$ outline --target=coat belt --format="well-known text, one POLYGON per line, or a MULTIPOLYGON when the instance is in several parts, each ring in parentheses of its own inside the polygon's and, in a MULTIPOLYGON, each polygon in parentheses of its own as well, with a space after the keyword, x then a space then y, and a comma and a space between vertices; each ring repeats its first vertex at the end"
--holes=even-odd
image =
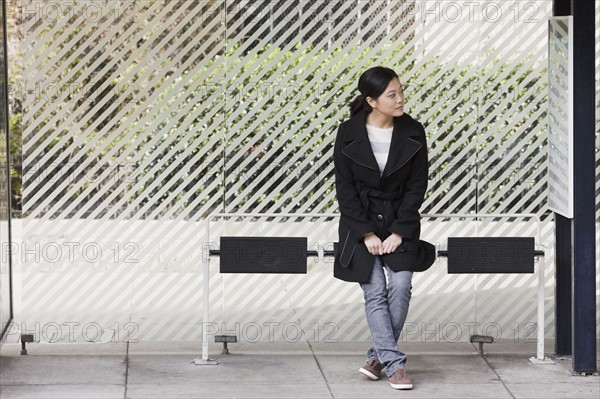
POLYGON ((378 202, 383 200, 383 209, 375 205, 375 210, 383 216, 383 220, 376 219, 383 224, 379 224, 379 234, 381 239, 385 239, 387 234, 385 232, 393 218, 394 213, 391 201, 399 198, 401 191, 389 192, 384 192, 380 190, 372 189, 364 189, 360 191, 360 198, 366 212, 370 215, 370 219, 375 216, 369 208, 369 204, 374 200, 378 202))
POLYGON ((370 198, 376 198, 382 200, 391 200, 398 199, 402 191, 384 192, 380 190, 372 189, 362 189, 360 195, 361 201, 366 211, 370 208, 368 207, 370 198))

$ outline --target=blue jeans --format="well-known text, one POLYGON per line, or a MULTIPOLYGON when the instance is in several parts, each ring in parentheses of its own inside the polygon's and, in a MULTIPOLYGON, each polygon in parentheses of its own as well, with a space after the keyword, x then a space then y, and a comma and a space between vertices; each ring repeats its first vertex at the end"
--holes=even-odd
POLYGON ((397 368, 403 368, 407 359, 406 355, 399 350, 397 343, 407 316, 411 294, 412 284, 411 284, 413 272, 409 271, 394 272, 384 263, 381 256, 377 256, 368 282, 360 284, 364 294, 366 316, 372 337, 372 346, 367 353, 367 360, 377 358, 386 368, 386 374, 390 377, 397 368), (387 283, 383 267, 387 268, 388 276, 387 283))

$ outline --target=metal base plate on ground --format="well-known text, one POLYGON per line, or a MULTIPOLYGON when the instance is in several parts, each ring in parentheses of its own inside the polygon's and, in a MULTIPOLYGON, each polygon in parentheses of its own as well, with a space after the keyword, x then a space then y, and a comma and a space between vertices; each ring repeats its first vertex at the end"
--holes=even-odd
POLYGON ((532 357, 528 359, 531 363, 541 365, 546 365, 555 364, 555 362, 551 359, 547 357, 541 360, 536 357, 532 357))
POLYGON ((210 359, 195 358, 194 360, 194 364, 197 365, 216 365, 219 363, 214 359, 210 359))

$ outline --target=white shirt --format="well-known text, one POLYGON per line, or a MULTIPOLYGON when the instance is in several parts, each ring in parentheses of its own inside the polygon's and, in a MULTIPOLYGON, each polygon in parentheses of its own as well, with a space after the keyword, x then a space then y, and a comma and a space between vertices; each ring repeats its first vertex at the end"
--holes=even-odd
POLYGON ((367 124, 366 127, 370 144, 378 164, 380 170, 380 174, 382 174, 386 164, 390 147, 393 129, 393 127, 387 128, 378 128, 367 124))

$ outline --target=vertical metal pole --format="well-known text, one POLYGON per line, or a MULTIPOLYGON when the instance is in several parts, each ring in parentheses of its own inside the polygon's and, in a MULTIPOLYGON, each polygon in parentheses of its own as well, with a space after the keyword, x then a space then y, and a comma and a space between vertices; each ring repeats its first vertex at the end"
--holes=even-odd
MULTIPOLYGON (((537 316, 537 323, 538 327, 537 336, 537 361, 545 361, 545 255, 541 256, 537 270, 538 276, 538 293, 537 316)), ((537 223, 537 241, 540 246, 542 242, 542 232, 541 219, 538 215, 534 216, 537 223)))
POLYGON ((572 220, 565 217, 555 212, 555 262, 556 266, 555 271, 555 351, 557 357, 572 356, 572 297, 571 293, 572 279, 572 220))
POLYGON ((541 255, 538 270, 538 296, 537 317, 538 323, 537 346, 537 359, 543 361, 545 358, 545 349, 544 345, 545 335, 545 257, 541 255))
POLYGON ((197 365, 215 365, 218 363, 213 359, 208 359, 208 343, 209 339, 208 335, 209 317, 209 287, 210 271, 209 267, 210 257, 210 248, 209 244, 210 230, 210 222, 212 217, 208 216, 205 222, 205 241, 201 248, 201 252, 208 251, 202 254, 203 289, 203 300, 202 307, 203 311, 202 316, 202 355, 200 359, 195 359, 194 362, 197 365))
POLYGON ((573 121, 574 135, 573 139, 574 163, 573 180, 574 186, 573 251, 573 284, 572 289, 573 301, 572 305, 573 319, 573 370, 578 373, 592 373, 597 371, 596 356, 597 351, 596 336, 596 280, 595 171, 595 8, 596 2, 588 1, 572 1, 573 27, 573 56, 575 61, 573 67, 573 93, 574 100, 573 121))
POLYGON ((206 362, 208 361, 208 333, 209 311, 209 274, 210 248, 208 247, 209 237, 209 229, 210 219, 207 218, 205 232, 205 245, 202 246, 202 249, 208 251, 206 254, 206 258, 203 257, 203 311, 202 328, 203 326, 202 334, 203 338, 202 345, 202 360, 206 362))
MULTIPOLYGON (((537 302, 537 349, 535 358, 530 358, 530 362, 539 364, 542 363, 555 363, 551 360, 545 358, 545 254, 539 257, 539 264, 537 268, 538 285, 537 302)), ((542 231, 541 218, 536 215, 531 216, 537 221, 537 241, 540 245, 542 241, 542 231)))

